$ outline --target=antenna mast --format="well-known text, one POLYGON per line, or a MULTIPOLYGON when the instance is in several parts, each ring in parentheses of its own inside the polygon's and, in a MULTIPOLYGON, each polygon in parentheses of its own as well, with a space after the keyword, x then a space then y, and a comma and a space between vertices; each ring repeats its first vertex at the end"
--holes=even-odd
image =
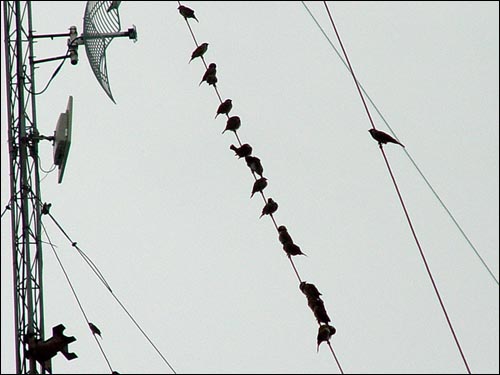
POLYGON ((50 359, 60 352, 70 361, 78 356, 68 351, 67 345, 77 339, 63 334, 65 328, 62 323, 52 328, 52 337, 45 341, 42 272, 41 216, 48 213, 51 204, 42 204, 40 188, 38 145, 39 140, 52 140, 54 147, 54 164, 59 165, 59 184, 62 179, 71 140, 71 121, 73 99, 70 95, 66 112, 60 115, 54 137, 39 134, 36 123, 35 64, 69 58, 72 65, 78 64, 78 46, 84 43, 90 64, 98 81, 110 99, 114 102, 107 73, 106 48, 115 37, 127 37, 136 41, 138 36, 135 27, 121 33, 118 9, 121 1, 87 1, 84 19, 84 32, 79 38, 75 25, 69 28, 69 33, 42 35, 33 35, 31 1, 2 1, 4 21, 8 132, 8 146, 10 157, 10 171, 11 197, 10 201, 11 219, 14 297, 16 373, 52 373, 50 359), (68 52, 62 56, 36 60, 33 49, 34 38, 68 37, 68 52))
POLYGON ((40 181, 38 159, 38 133, 36 119, 35 97, 31 94, 35 92, 33 56, 31 1, 2 1, 4 18, 8 124, 8 143, 10 158, 11 199, 10 204, 11 214, 14 298, 16 358, 16 373, 46 373, 44 369, 33 359, 27 359, 25 355, 24 337, 29 334, 34 334, 39 337, 44 338, 44 319, 42 277, 41 209, 40 181))

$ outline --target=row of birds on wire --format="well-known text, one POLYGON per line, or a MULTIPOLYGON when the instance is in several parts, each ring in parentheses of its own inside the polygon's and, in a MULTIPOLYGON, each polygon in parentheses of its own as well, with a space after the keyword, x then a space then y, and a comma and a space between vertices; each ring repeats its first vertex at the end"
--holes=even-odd
MULTIPOLYGON (((331 320, 326 310, 320 293, 314 284, 300 281, 299 289, 306 297, 309 308, 311 309, 319 325, 317 336, 317 351, 319 351, 319 347, 322 342, 329 342, 330 338, 336 333, 336 329, 330 324, 331 320)), ((253 150, 252 146, 248 143, 240 144, 240 147, 230 144, 230 149, 235 152, 235 156, 239 159, 244 158, 247 165, 255 178, 250 197, 251 198, 257 193, 261 193, 265 199, 263 192, 268 184, 267 179, 263 174, 263 167, 260 159, 252 154, 253 150)), ((219 105, 216 111, 215 118, 221 115, 226 115, 227 119, 225 129, 221 132, 232 131, 237 137, 237 131, 241 126, 241 120, 239 116, 230 114, 233 104, 231 99, 226 99, 219 105)), ((278 239, 282 246, 284 251, 291 261, 291 256, 305 255, 297 244, 293 240, 287 229, 283 224, 277 227, 278 232, 278 239)), ((208 66, 199 83, 199 86, 204 82, 215 88, 218 81, 217 76, 217 64, 212 62, 208 66)), ((266 215, 272 216, 278 209, 278 203, 271 198, 268 198, 261 212, 260 218, 266 215)), ((188 63, 197 58, 202 58, 204 62, 204 56, 208 49, 209 43, 204 42, 198 45, 192 52, 191 57, 188 63)), ((193 9, 183 5, 179 5, 178 10, 185 20, 192 19, 199 21, 196 17, 193 9)))

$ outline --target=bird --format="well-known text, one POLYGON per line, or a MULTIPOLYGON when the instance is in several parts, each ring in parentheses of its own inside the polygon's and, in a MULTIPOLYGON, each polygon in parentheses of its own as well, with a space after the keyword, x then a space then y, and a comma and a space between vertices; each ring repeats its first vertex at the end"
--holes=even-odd
POLYGON ((305 294, 308 299, 311 298, 315 299, 320 298, 321 294, 318 290, 314 284, 308 283, 304 281, 302 281, 299 286, 299 289, 305 294))
POLYGON ((42 215, 49 214, 50 208, 52 204, 50 203, 44 203, 42 207, 41 213, 42 215))
POLYGON ((252 198, 255 193, 258 192, 262 192, 268 184, 267 182, 267 178, 263 177, 262 177, 258 179, 254 182, 254 183, 252 191, 250 198, 252 198))
POLYGON ((214 63, 210 63, 209 66, 203 76, 201 81, 200 82, 199 84, 200 86, 203 81, 207 81, 207 78, 211 76, 215 76, 216 74, 216 64, 214 63))
POLYGON ((238 148, 234 145, 232 144, 230 145, 230 149, 234 151, 237 154, 234 156, 238 156, 238 158, 246 157, 251 155, 253 149, 252 148, 248 143, 245 143, 238 148))
POLYGON ((192 18, 199 22, 195 16, 194 11, 194 10, 182 5, 181 4, 178 8, 179 11, 182 16, 187 20, 187 18, 192 18))
POLYGON ((189 64, 193 59, 197 57, 201 57, 205 54, 208 49, 208 43, 205 42, 201 44, 192 52, 190 62, 189 60, 189 64))
POLYGON ((319 351, 319 347, 322 342, 329 341, 331 337, 332 336, 336 333, 336 329, 332 326, 327 324, 323 324, 318 328, 317 343, 317 352, 319 351))
POLYGON ((120 6, 121 1, 111 1, 111 3, 107 9, 108 14, 111 10, 115 9, 118 10, 119 4, 120 6))
POLYGON ((97 326, 96 326, 91 322, 88 323, 89 327, 94 335, 99 335, 102 339, 101 332, 97 326))
POLYGON ((206 80, 209 85, 213 85, 215 88, 215 84, 216 84, 218 80, 216 76, 217 75, 209 75, 206 80))
POLYGON ((368 130, 373 138, 379 142, 379 144, 385 144, 389 142, 392 143, 398 144, 404 148, 405 146, 394 138, 388 134, 382 131, 372 128, 368 130))
POLYGON ((232 101, 231 99, 227 99, 219 105, 215 118, 220 114, 224 114, 228 115, 232 108, 232 101))
POLYGON ((223 130, 222 134, 226 131, 228 130, 236 132, 236 131, 241 125, 241 121, 239 116, 231 116, 233 117, 229 117, 226 124, 226 128, 223 130))
POLYGON ((278 207, 278 204, 272 198, 268 198, 267 202, 264 207, 263 207, 261 216, 258 218, 260 218, 265 215, 270 215, 277 211, 278 207))
POLYGON ((293 243, 293 241, 287 230, 287 228, 283 225, 282 225, 278 227, 278 231, 279 235, 278 237, 280 242, 284 245, 288 243, 293 243))
POLYGON ((316 319, 317 319, 318 323, 323 323, 327 324, 331 321, 328 315, 324 306, 324 302, 319 298, 318 298, 314 300, 308 298, 308 304, 309 306, 312 310, 316 319))
POLYGON ((284 250, 290 258, 290 256, 301 255, 306 255, 301 251, 300 247, 292 242, 288 242, 290 243, 285 243, 283 246, 283 250, 284 250))
POLYGON ((263 177, 263 167, 259 158, 254 156, 249 155, 245 157, 245 160, 248 166, 252 172, 256 173, 261 177, 263 177))

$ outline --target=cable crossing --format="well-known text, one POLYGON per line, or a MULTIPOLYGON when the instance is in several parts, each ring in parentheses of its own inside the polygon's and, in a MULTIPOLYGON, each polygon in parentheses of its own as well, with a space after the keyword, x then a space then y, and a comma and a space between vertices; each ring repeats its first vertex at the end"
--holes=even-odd
MULTIPOLYGON (((109 284, 92 260, 82 251, 75 241, 73 241, 63 228, 50 212, 51 204, 49 203, 43 203, 42 210, 42 215, 48 215, 61 232, 68 240, 72 247, 74 247, 110 293, 134 324, 139 330, 161 358, 174 374, 178 374, 158 348, 121 301, 112 290, 109 284)), ((91 328, 91 323, 87 318, 87 317, 65 270, 56 253, 56 257, 63 271, 73 293, 84 316, 95 338, 96 333, 100 334, 99 330, 95 331, 95 326, 91 328)), ((111 370, 109 362, 107 359, 100 343, 96 337, 96 340, 106 361, 111 370)), ((49 242, 54 252, 54 247, 49 238, 49 242)), ((43 227, 47 237, 48 239, 48 235, 44 227, 43 227)))
MULTIPOLYGON (((469 374, 472 374, 452 324, 445 307, 436 284, 433 277, 422 248, 419 242, 403 199, 399 189, 397 183, 382 145, 385 142, 379 141, 379 146, 392 180, 408 223, 424 264, 427 272, 432 284, 436 295, 439 301, 440 305, 452 334, 465 366, 469 374)), ((349 69, 353 78, 370 122, 373 129, 376 129, 360 88, 354 72, 345 49, 326 1, 323 1, 331 23, 340 45, 344 54, 345 59, 348 63, 349 69)))
MULTIPOLYGON (((484 267, 497 285, 499 285, 499 281, 490 268, 486 263, 474 245, 446 205, 416 163, 408 151, 405 148, 404 151, 408 158, 433 194, 464 238, 481 262, 484 267)), ((349 70, 349 66, 343 57, 339 52, 307 6, 304 1, 300 1, 332 48, 346 68, 349 70)), ((396 137, 396 135, 392 128, 379 109, 359 81, 355 78, 358 85, 365 96, 394 137, 396 137)))
MULTIPOLYGON (((72 293, 87 324, 90 327, 91 322, 90 322, 86 313, 73 285, 65 268, 60 258, 55 249, 55 245, 52 242, 44 225, 42 221, 42 228, 44 232, 50 246, 63 273, 70 288, 72 293)), ((97 338, 95 334, 93 334, 95 340, 111 372, 113 372, 113 369, 109 361, 101 344, 97 338)))

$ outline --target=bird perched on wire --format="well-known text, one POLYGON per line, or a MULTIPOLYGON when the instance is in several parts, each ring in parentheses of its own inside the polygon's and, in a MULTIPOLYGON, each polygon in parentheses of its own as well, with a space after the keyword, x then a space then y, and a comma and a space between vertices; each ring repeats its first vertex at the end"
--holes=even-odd
POLYGON ((201 44, 192 52, 190 61, 189 62, 189 63, 194 59, 198 57, 201 57, 207 52, 208 48, 208 43, 205 42, 201 44))
POLYGON ((239 116, 233 116, 228 118, 225 129, 223 130, 222 135, 225 131, 229 130, 235 132, 236 132, 237 129, 239 129, 241 125, 241 121, 239 116))
POLYGON ((311 309, 313 312, 316 319, 320 324, 323 323, 327 324, 331 321, 328 315, 324 306, 324 302, 319 298, 316 299, 308 299, 308 304, 311 309))
POLYGON ((88 323, 89 327, 94 335, 99 335, 102 339, 101 332, 97 326, 96 326, 91 322, 88 323))
POLYGON ((318 330, 317 341, 317 352, 319 351, 319 347, 322 342, 326 342, 330 340, 331 336, 332 336, 336 333, 336 329, 332 326, 327 324, 324 324, 319 326, 318 330))
POLYGON ((250 198, 252 198, 254 194, 258 192, 262 192, 268 184, 267 182, 267 178, 263 177, 261 177, 255 181, 253 186, 251 196, 250 198))
POLYGON ((209 75, 206 80, 209 86, 210 85, 211 85, 215 87, 218 80, 216 76, 217 75, 209 75))
POLYGON ((283 245, 283 249, 287 254, 290 258, 290 256, 303 255, 307 255, 301 251, 300 247, 292 242, 288 242, 283 245))
POLYGON ((232 101, 231 99, 227 99, 219 105, 215 118, 220 114, 224 114, 228 115, 232 108, 232 101))
POLYGON ((111 3, 108 8, 107 10, 108 14, 111 10, 115 9, 118 10, 119 4, 120 6, 121 1, 111 1, 111 3))
POLYGON ((278 208, 278 204, 272 198, 268 198, 267 202, 264 207, 263 206, 261 217, 260 215, 259 220, 262 216, 266 215, 270 215, 276 212, 278 208))
POLYGON ((380 144, 385 144, 389 142, 392 143, 398 144, 404 148, 405 146, 394 138, 388 134, 379 130, 373 128, 368 130, 373 138, 380 144))
POLYGON ((199 84, 199 85, 203 84, 201 83, 208 80, 206 79, 211 76, 216 76, 216 64, 214 63, 210 63, 202 78, 202 79, 199 84))
POLYGON ((318 290, 314 284, 308 283, 304 281, 302 281, 299 286, 299 288, 309 300, 309 298, 315 299, 320 298, 321 294, 318 290))
POLYGON ((251 155, 253 149, 252 148, 248 143, 245 143, 238 148, 234 145, 232 144, 230 145, 230 149, 234 151, 237 154, 234 156, 238 156, 238 158, 246 157, 251 155))
POLYGON ((195 16, 194 11, 192 9, 182 5, 181 4, 178 8, 178 9, 180 13, 186 20, 187 22, 187 18, 192 18, 199 22, 195 16))
POLYGON ((249 156, 244 157, 247 165, 250 169, 252 172, 257 173, 261 178, 263 175, 263 167, 259 158, 254 156, 249 155, 249 156))
POLYGON ((278 237, 280 242, 284 245, 288 243, 293 243, 293 241, 290 235, 287 230, 287 228, 283 225, 282 225, 278 227, 278 233, 279 233, 278 237))

